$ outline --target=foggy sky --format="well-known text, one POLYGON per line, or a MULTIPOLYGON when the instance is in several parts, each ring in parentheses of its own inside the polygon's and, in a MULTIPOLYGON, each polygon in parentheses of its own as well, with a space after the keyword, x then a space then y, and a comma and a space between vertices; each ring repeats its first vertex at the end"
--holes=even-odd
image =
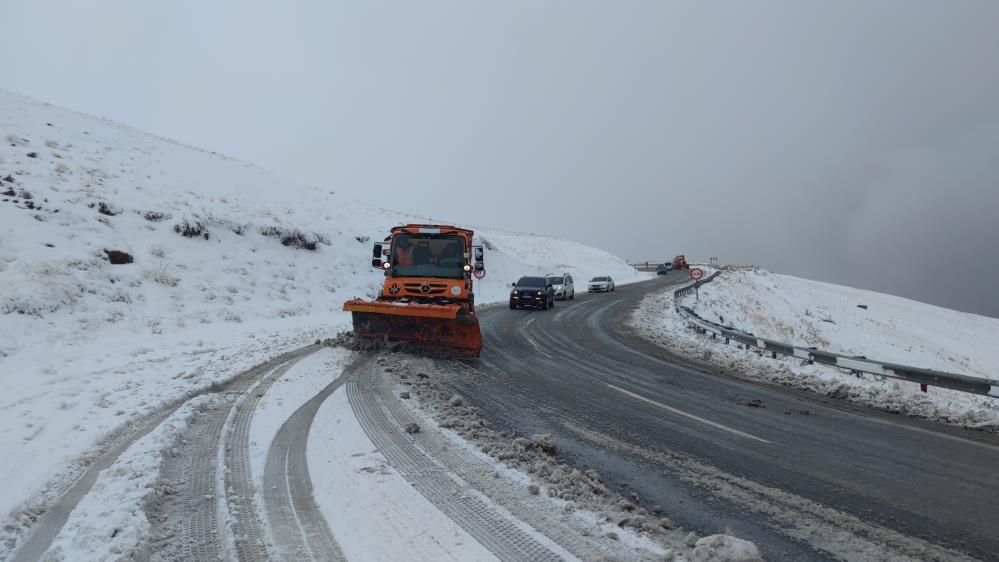
POLYGON ((996 279, 999 263, 999 1, 687 2, 648 1, 364 2, 219 2, 33 1, 0 0, 1 87, 251 161, 281 173, 374 204, 451 222, 557 235, 597 245, 628 259, 719 256, 723 263, 755 264, 786 273, 886 292, 999 317, 996 279))

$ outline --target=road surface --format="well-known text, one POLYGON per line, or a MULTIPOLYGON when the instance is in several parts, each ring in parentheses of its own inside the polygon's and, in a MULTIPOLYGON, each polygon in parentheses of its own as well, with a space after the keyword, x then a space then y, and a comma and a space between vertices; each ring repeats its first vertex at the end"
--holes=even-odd
MULTIPOLYGON (((436 369, 498 428, 523 434, 552 433, 565 460, 581 469, 594 468, 609 487, 650 507, 660 505, 675 523, 703 535, 725 532, 757 543, 767 560, 993 558, 998 551, 999 441, 996 436, 899 416, 692 365, 628 330, 625 319, 644 296, 679 284, 685 277, 677 274, 597 295, 581 295, 548 311, 508 310, 505 306, 486 308, 480 314, 485 340, 481 359, 466 361, 433 360, 397 354, 359 354, 343 372, 308 371, 326 385, 288 416, 267 449, 261 504, 255 500, 250 458, 251 423, 267 390, 320 346, 301 348, 249 370, 215 390, 212 405, 198 410, 182 438, 165 453, 159 482, 143 507, 153 532, 136 556, 148 560, 287 559, 337 560, 351 557, 316 503, 306 446, 319 409, 340 388, 365 434, 406 483, 492 555, 502 560, 615 557, 613 542, 586 535, 551 514, 548 503, 528 495, 522 485, 497 478, 493 464, 461 454, 430 424, 414 436, 408 430, 418 419, 401 404, 388 373, 402 369, 436 369)), ((177 408, 177 402, 152 415, 96 461, 65 496, 44 513, 10 560, 36 560, 46 552, 100 472, 177 408)))
POLYGON ((581 295, 548 311, 509 310, 506 306, 488 308, 479 313, 485 338, 481 360, 465 364, 466 376, 454 384, 494 425, 523 434, 553 432, 562 452, 575 466, 597 469, 611 488, 626 495, 637 494, 643 506, 661 505, 676 522, 705 534, 727 531, 757 543, 767 560, 905 556, 921 559, 993 558, 999 550, 999 441, 996 436, 898 416, 828 398, 697 367, 640 338, 625 325, 627 317, 644 296, 687 281, 683 271, 650 282, 621 286, 613 293, 581 295))

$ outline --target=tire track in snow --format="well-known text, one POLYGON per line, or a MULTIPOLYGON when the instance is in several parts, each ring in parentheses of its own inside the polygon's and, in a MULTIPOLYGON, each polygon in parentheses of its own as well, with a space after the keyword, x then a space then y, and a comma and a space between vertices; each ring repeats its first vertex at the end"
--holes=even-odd
POLYGON ((147 501, 146 512, 152 526, 150 560, 216 561, 221 559, 270 560, 266 536, 253 501, 254 489, 249 468, 249 427, 255 407, 266 388, 298 361, 319 348, 313 345, 289 353, 252 369, 224 386, 220 394, 223 398, 218 405, 197 415, 184 439, 175 445, 165 457, 156 491, 147 501))
POLYGON ((250 425, 257 405, 270 386, 303 357, 299 357, 279 367, 266 377, 249 388, 233 407, 224 437, 219 447, 220 453, 224 451, 224 508, 233 515, 232 523, 235 551, 238 559, 242 561, 265 560, 269 559, 268 542, 264 526, 258 515, 263 506, 257 506, 255 500, 255 488, 250 468, 250 425))
POLYGON ((499 512, 465 484, 455 477, 448 468, 438 463, 411 441, 404 432, 402 424, 389 418, 393 415, 376 389, 378 373, 374 369, 374 360, 370 357, 355 363, 346 382, 347 395, 353 410, 366 434, 395 469, 401 473, 426 498, 501 560, 529 560, 548 561, 561 560, 561 557, 499 512))
MULTIPOLYGON (((171 415, 184 403, 194 397, 209 393, 207 389, 194 395, 167 405, 149 415, 142 421, 137 422, 128 434, 121 436, 107 451, 102 454, 82 473, 80 477, 38 520, 30 529, 30 533, 10 556, 9 562, 26 562, 39 560, 49 548, 82 498, 86 496, 102 471, 113 465, 126 450, 158 426, 171 415)), ((317 346, 308 346, 287 353, 244 372, 223 385, 220 394, 227 394, 244 389, 281 364, 295 358, 304 356, 316 350, 317 346)), ((206 439, 204 435, 195 430, 193 439, 206 439)), ((198 488, 204 488, 207 484, 201 481, 198 488)), ((186 480, 190 473, 186 471, 182 476, 186 480)), ((154 527, 152 537, 156 536, 154 527)), ((164 469, 169 465, 165 462, 164 469)))
POLYGON ((269 448, 263 476, 263 495, 268 519, 280 560, 342 561, 346 559, 313 498, 313 488, 308 467, 306 451, 309 432, 317 412, 325 400, 343 384, 346 375, 341 375, 297 410, 280 428, 269 448))

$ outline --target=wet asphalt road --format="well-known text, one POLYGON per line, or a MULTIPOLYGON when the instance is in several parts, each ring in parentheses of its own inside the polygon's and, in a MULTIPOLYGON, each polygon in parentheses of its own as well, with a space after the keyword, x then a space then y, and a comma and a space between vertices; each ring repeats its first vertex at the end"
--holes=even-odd
POLYGON ((690 364, 631 333, 624 321, 645 295, 685 282, 685 274, 676 272, 658 280, 619 287, 615 293, 580 295, 547 311, 510 310, 500 306, 479 312, 485 341, 480 360, 468 363, 469 374, 455 385, 497 427, 528 435, 547 431, 555 436, 562 455, 575 466, 596 469, 611 488, 628 495, 637 493, 643 506, 661 505, 675 522, 705 535, 726 530, 757 543, 767 560, 812 560, 857 555, 842 537, 865 535, 892 545, 896 552, 931 558, 949 558, 920 548, 924 541, 985 560, 999 553, 999 440, 995 436, 899 416, 690 364))

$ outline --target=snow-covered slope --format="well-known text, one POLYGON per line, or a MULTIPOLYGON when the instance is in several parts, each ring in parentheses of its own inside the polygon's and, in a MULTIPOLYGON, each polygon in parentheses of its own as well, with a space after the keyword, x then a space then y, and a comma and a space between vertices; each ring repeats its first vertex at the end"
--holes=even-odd
MULTIPOLYGON (((389 227, 412 220, 399 212, 371 208, 322 188, 299 184, 248 164, 91 117, 0 91, 0 320, 1 449, 0 474, 6 489, 0 496, 0 518, 32 496, 44 503, 43 484, 53 494, 73 475, 73 466, 117 429, 158 406, 228 378, 267 357, 348 326, 349 316, 340 311, 344 299, 373 295, 381 277, 368 266, 372 238, 382 237, 389 227), (109 261, 111 251, 128 253, 133 263, 115 265, 109 261)), ((582 278, 607 273, 625 281, 639 279, 622 260, 599 250, 555 238, 477 229, 486 246, 487 278, 476 287, 480 303, 506 298, 509 282, 522 275, 568 270, 582 278)))
MULTIPOLYGON (((782 275, 755 268, 726 268, 717 278, 701 287, 699 301, 692 293, 682 302, 703 318, 760 336, 805 347, 812 346, 842 354, 989 378, 999 378, 999 347, 999 319, 950 310, 890 295, 782 275)), ((825 365, 802 365, 800 359, 785 357, 773 358, 702 336, 689 329, 688 322, 674 311, 671 291, 646 298, 633 317, 633 326, 651 339, 675 351, 736 372, 900 412, 975 427, 999 428, 999 400, 934 387, 924 394, 915 383, 866 375, 860 377, 825 365)))
POLYGON ((999 378, 999 327, 999 319, 956 311, 886 294, 773 273, 762 269, 748 268, 726 272, 700 290, 700 301, 690 303, 694 311, 707 320, 718 322, 723 318, 726 324, 766 338, 856 356, 990 378, 999 378))

